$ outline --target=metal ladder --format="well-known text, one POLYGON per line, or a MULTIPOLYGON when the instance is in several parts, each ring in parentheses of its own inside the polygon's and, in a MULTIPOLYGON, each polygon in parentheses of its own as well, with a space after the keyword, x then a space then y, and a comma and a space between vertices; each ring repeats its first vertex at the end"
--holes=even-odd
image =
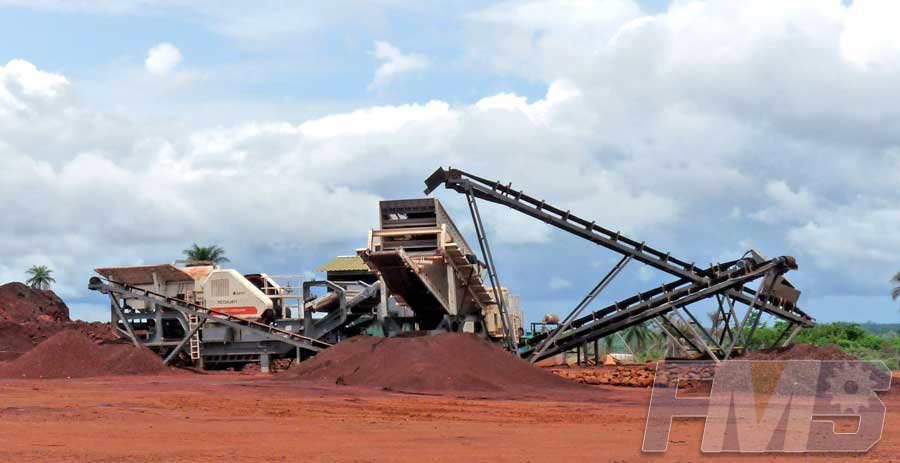
POLYGON ((188 314, 188 320, 189 330, 194 333, 189 342, 189 352, 191 360, 196 360, 200 359, 200 337, 199 330, 193 330, 198 325, 200 321, 198 316, 194 314, 188 314))

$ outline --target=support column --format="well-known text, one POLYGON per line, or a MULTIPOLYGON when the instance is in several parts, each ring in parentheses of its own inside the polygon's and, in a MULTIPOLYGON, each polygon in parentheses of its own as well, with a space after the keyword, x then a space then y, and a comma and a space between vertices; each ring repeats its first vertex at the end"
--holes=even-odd
POLYGON ((791 343, 796 335, 802 330, 803 326, 799 324, 797 324, 793 329, 791 333, 781 346, 784 347, 788 347, 791 343))
POLYGON ((312 313, 312 309, 304 308, 304 336, 312 338, 316 338, 316 333, 314 333, 314 329, 312 313))
POLYGON ((270 362, 270 355, 266 353, 267 354, 260 354, 260 369, 262 373, 271 373, 270 362))
POLYGON ((389 296, 387 287, 383 279, 379 277, 379 282, 380 286, 379 290, 380 300, 376 315, 378 321, 383 322, 387 318, 388 314, 388 300, 389 296))
POLYGON ((448 307, 449 306, 451 315, 457 315, 459 311, 455 271, 454 267, 448 264, 446 266, 448 307))
POLYGON ((594 347, 593 345, 594 350, 594 354, 595 366, 596 366, 600 365, 599 360, 599 339, 595 339, 597 340, 594 340, 594 347))

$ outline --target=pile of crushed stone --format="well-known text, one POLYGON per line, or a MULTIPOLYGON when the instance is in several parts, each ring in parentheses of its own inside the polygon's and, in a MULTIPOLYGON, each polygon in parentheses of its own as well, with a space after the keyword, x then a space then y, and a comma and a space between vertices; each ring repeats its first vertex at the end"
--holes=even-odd
POLYGON ((385 338, 359 336, 351 338, 302 363, 295 365, 281 376, 285 379, 319 381, 346 385, 376 388, 391 391, 430 394, 467 393, 545 394, 559 391, 582 392, 591 388, 577 384, 534 366, 494 345, 470 334, 449 333, 432 336, 385 338))
POLYGON ((97 376, 155 374, 166 372, 168 368, 164 366, 161 358, 153 352, 145 348, 139 348, 131 344, 99 345, 93 340, 79 331, 67 330, 55 334, 31 350, 10 362, 0 364, 0 378, 80 378, 97 376))

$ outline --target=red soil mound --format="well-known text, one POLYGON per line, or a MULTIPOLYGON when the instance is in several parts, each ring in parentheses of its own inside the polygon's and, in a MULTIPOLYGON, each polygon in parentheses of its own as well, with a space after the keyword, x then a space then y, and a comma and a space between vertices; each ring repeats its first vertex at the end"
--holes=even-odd
POLYGON ((466 392, 517 394, 542 394, 561 391, 585 391, 584 387, 537 368, 494 345, 469 334, 449 333, 440 335, 406 338, 382 338, 359 336, 343 342, 314 357, 291 368, 283 377, 292 379, 324 381, 347 385, 379 388, 390 391, 439 394, 466 392))
POLYGON ((74 378, 109 375, 138 374, 151 374, 164 372, 166 368, 159 357, 148 349, 140 349, 128 344, 120 344, 101 346, 82 333, 70 329, 53 335, 33 349, 11 362, 0 366, 0 377, 11 378, 74 378))
POLYGON ((118 342, 118 337, 111 331, 109 323, 91 323, 70 320, 68 307, 53 291, 33 289, 21 283, 14 282, 0 285, 0 361, 12 361, 58 332, 65 330, 77 330, 98 343, 118 342))
POLYGON ((67 306, 53 291, 33 289, 19 282, 12 282, 0 286, 0 321, 24 322, 41 321, 69 321, 69 312, 67 306))
POLYGON ((808 344, 796 344, 785 348, 772 349, 757 351, 749 354, 741 358, 741 360, 858 360, 855 356, 843 352, 837 345, 816 346, 808 344))
POLYGON ((0 321, 0 361, 8 361, 13 360, 31 349, 56 333, 66 330, 76 330, 86 335, 98 344, 124 342, 111 331, 109 323, 76 321, 66 322, 36 322, 18 323, 6 321, 0 321))

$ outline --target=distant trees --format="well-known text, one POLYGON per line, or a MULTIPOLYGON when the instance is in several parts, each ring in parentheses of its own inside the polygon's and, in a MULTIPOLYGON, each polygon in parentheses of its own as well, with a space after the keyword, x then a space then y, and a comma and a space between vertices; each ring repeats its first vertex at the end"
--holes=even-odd
POLYGON ((217 245, 200 246, 196 243, 193 243, 192 247, 184 250, 183 253, 187 260, 196 261, 204 261, 219 264, 230 261, 225 255, 225 250, 221 247, 217 245))
POLYGON ((892 298, 895 300, 899 298, 900 298, 900 272, 898 272, 892 279, 893 284, 894 282, 894 287, 892 291, 892 298))
POLYGON ((648 350, 656 340, 656 333, 652 330, 644 323, 641 323, 627 328, 624 332, 624 342, 625 342, 636 351, 642 352, 648 350))
POLYGON ((31 277, 25 283, 32 288, 45 290, 50 289, 50 284, 56 282, 54 278, 50 275, 54 272, 46 266, 42 265, 38 266, 34 265, 25 272, 31 277))

